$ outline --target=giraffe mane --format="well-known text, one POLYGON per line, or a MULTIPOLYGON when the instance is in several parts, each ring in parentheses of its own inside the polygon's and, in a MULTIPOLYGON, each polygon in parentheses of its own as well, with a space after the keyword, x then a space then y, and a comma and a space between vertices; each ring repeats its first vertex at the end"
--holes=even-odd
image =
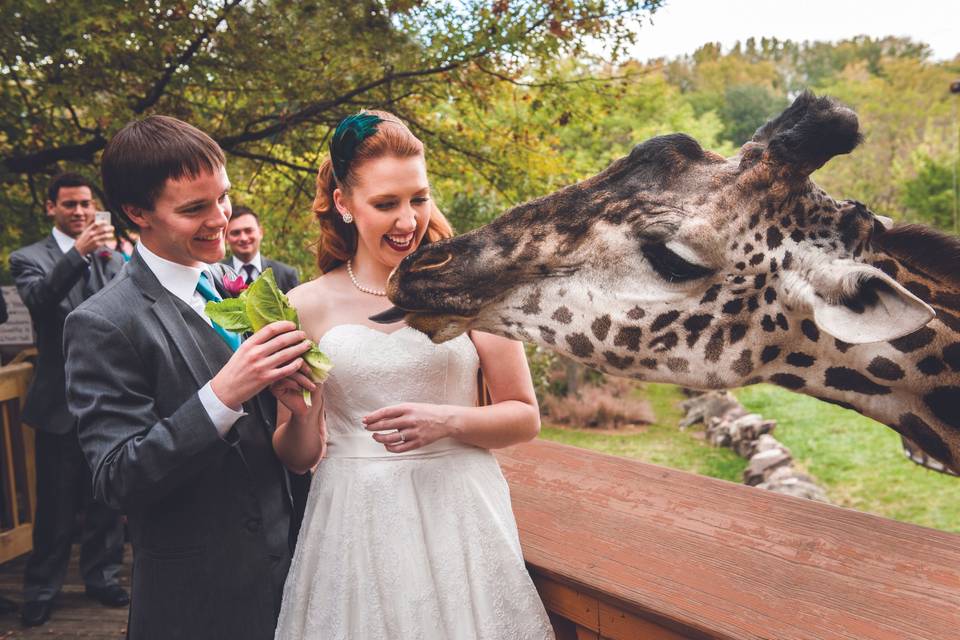
POLYGON ((928 226, 917 224, 902 224, 874 235, 872 239, 874 246, 911 265, 918 268, 955 288, 960 289, 960 270, 957 266, 960 262, 960 238, 936 230, 928 226))

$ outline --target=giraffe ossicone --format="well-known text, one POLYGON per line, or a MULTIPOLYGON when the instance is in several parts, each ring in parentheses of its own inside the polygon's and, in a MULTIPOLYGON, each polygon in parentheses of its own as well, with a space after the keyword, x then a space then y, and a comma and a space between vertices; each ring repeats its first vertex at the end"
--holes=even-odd
POLYGON ((705 150, 691 137, 676 133, 647 140, 592 178, 514 208, 480 229, 423 247, 403 261, 388 280, 388 295, 410 325, 441 342, 473 328, 536 343, 611 374, 702 388, 729 388, 765 381, 855 409, 896 429, 949 468, 960 469, 960 240, 917 225, 895 226, 857 201, 832 199, 810 179, 810 174, 837 155, 851 152, 861 139, 856 114, 833 100, 804 93, 782 114, 765 125, 730 159, 705 150))

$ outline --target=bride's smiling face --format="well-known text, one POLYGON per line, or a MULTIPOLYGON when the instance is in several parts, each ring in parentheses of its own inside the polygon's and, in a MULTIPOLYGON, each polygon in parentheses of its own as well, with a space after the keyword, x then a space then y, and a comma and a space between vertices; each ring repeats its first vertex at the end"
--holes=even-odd
POLYGON ((418 156, 401 158, 387 156, 369 160, 355 168, 355 185, 347 193, 338 189, 333 193, 338 212, 350 211, 359 235, 357 261, 370 258, 392 269, 406 256, 416 249, 427 230, 431 211, 430 192, 424 157, 418 156))

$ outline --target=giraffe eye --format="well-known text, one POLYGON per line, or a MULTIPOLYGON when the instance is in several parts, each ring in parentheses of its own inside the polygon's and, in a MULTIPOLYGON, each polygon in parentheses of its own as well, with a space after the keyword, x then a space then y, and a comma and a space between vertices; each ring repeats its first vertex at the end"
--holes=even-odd
POLYGON ((669 282, 684 282, 702 278, 712 274, 712 270, 700 265, 691 263, 661 243, 646 243, 641 246, 641 251, 656 273, 669 282))

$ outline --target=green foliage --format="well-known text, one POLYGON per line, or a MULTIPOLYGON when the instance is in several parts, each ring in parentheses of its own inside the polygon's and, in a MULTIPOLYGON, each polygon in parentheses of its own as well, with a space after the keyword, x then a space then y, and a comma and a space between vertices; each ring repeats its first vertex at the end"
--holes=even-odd
POLYGON ((928 224, 949 231, 956 231, 955 213, 957 205, 955 188, 956 166, 951 163, 939 162, 930 158, 924 158, 915 177, 907 180, 903 185, 902 200, 905 220, 928 224))
MULTIPOLYGON (((505 95, 530 64, 582 54, 588 44, 600 38, 618 51, 636 37, 635 21, 658 6, 661 0, 566 0, 555 2, 468 0, 464 2, 289 0, 202 0, 162 3, 146 0, 100 2, 23 0, 5 12, 0 31, 0 201, 6 227, 18 230, 0 239, 0 260, 13 248, 38 238, 48 228, 42 217, 43 189, 53 172, 69 169, 96 176, 99 156, 109 137, 130 120, 160 112, 190 121, 211 134, 231 157, 229 169, 236 197, 259 212, 272 236, 264 250, 305 268, 310 263, 303 251, 310 235, 306 214, 313 196, 313 180, 333 124, 362 108, 386 108, 403 117, 432 150, 433 166, 481 173, 499 189, 521 173, 502 144, 487 144, 483 129, 474 130, 476 118, 459 118, 468 110, 480 111, 492 98, 505 95)), ((542 132, 530 130, 530 139, 538 140, 542 132)))
POLYGON ((718 113, 724 125, 722 135, 736 146, 740 146, 751 139, 757 129, 788 106, 788 101, 785 96, 775 94, 764 86, 747 84, 728 87, 725 91, 723 104, 718 113))

